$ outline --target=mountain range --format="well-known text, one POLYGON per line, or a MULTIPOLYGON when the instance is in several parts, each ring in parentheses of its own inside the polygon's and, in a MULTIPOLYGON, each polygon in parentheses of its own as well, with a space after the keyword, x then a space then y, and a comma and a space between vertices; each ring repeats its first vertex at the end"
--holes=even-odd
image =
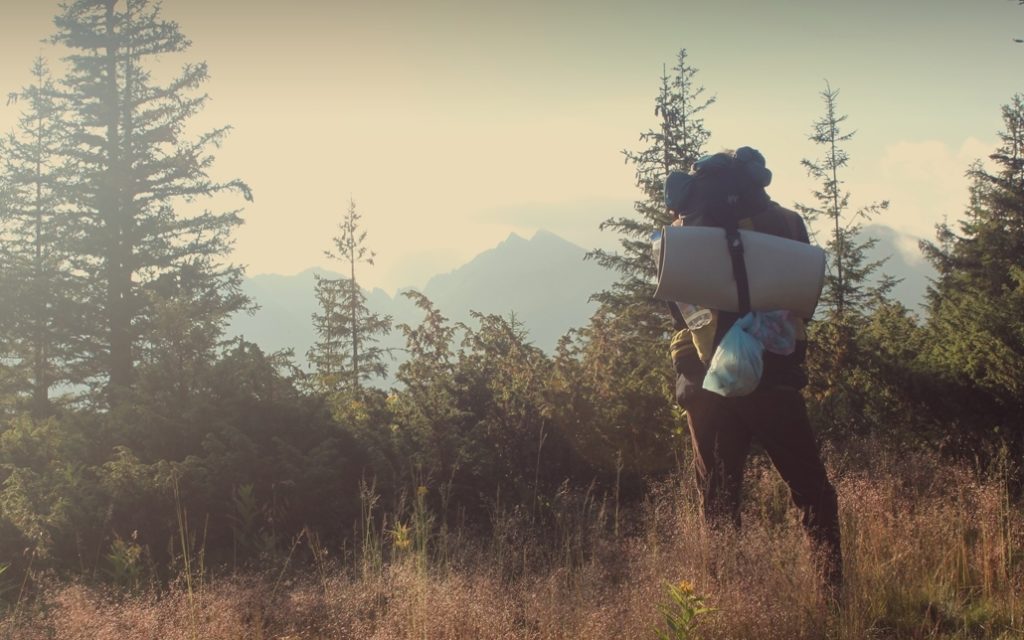
MULTIPOLYGON (((462 322, 475 327, 470 311, 509 317, 512 312, 525 328, 532 343, 550 353, 559 338, 571 328, 585 325, 597 305, 589 300, 591 295, 610 286, 615 276, 593 262, 584 260, 585 249, 547 231, 539 231, 529 240, 513 233, 495 247, 484 252, 453 271, 433 276, 420 291, 452 322, 462 322)), ((292 348, 300 363, 315 340, 311 318, 318 309, 314 291, 315 276, 338 278, 339 274, 315 268, 290 276, 272 274, 249 277, 243 283, 243 290, 260 308, 253 314, 238 314, 232 318, 228 332, 256 343, 267 352, 292 348)), ((423 313, 400 290, 393 296, 379 288, 366 292, 368 308, 373 312, 390 316, 395 324, 418 325, 423 313)), ((381 345, 397 348, 404 344, 401 332, 396 330, 381 345)))
MULTIPOLYGON (((528 239, 513 233, 508 238, 451 272, 434 275, 421 290, 449 320, 475 326, 470 311, 507 316, 514 312, 527 331, 530 342, 550 353, 567 330, 586 325, 596 308, 589 296, 612 285, 615 274, 583 258, 587 250, 545 230, 528 239)), ((269 352, 293 348, 297 362, 305 362, 305 354, 315 341, 311 318, 317 307, 314 291, 315 275, 337 279, 339 274, 313 268, 294 275, 257 275, 244 280, 243 291, 260 307, 255 313, 234 315, 228 330, 230 335, 241 336, 269 352)), ((879 240, 869 256, 873 259, 887 258, 882 271, 900 279, 893 296, 915 312, 921 305, 931 272, 930 267, 911 253, 909 257, 899 248, 906 238, 891 228, 878 224, 865 227, 864 233, 879 240)), ((391 316, 394 324, 418 325, 423 315, 400 290, 393 296, 379 288, 366 292, 368 307, 374 312, 391 316)), ((405 343, 398 329, 382 341, 382 346, 398 349, 405 343)))

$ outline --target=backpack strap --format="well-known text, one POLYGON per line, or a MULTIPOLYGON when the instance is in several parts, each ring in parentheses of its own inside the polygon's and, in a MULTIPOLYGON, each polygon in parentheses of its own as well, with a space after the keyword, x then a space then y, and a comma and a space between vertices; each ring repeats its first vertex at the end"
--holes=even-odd
POLYGON ((727 245, 732 265, 733 276, 737 284, 738 301, 739 303, 738 316, 741 317, 750 312, 750 300, 749 281, 744 259, 744 249, 739 230, 740 225, 747 226, 753 226, 752 220, 748 218, 739 220, 720 211, 713 211, 710 217, 713 226, 718 226, 725 229, 727 245))
POLYGON ((748 275, 745 265, 743 244, 738 228, 734 223, 725 228, 727 244, 732 264, 733 274, 737 287, 739 306, 738 311, 740 318, 750 312, 750 295, 748 275))
POLYGON ((685 320, 677 304, 670 301, 666 303, 673 320, 674 331, 679 331, 687 327, 685 320))

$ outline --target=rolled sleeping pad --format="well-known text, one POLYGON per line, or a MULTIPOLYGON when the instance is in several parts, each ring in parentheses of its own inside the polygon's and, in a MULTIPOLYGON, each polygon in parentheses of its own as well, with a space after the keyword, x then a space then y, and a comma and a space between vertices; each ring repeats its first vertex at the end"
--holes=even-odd
MULTIPOLYGON (((656 298, 667 301, 684 302, 708 308, 736 312, 741 307, 724 228, 715 227, 670 227, 665 228, 662 234, 656 298)), ((825 253, 821 248, 773 235, 741 229, 739 233, 743 244, 743 255, 749 282, 751 311, 789 310, 804 318, 812 317, 823 287, 825 271, 825 253)))

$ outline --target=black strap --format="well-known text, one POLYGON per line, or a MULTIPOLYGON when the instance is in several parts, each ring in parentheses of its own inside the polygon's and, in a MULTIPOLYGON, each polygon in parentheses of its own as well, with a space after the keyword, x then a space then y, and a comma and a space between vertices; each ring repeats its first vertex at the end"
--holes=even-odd
POLYGON ((669 301, 667 303, 671 316, 672 314, 673 320, 674 330, 679 331, 687 327, 685 320, 681 312, 676 303, 669 301))
POLYGON ((736 280, 739 305, 738 313, 741 317, 750 312, 750 297, 748 276, 743 255, 744 251, 741 237, 738 229, 734 224, 726 227, 726 238, 731 259, 734 278, 736 280))

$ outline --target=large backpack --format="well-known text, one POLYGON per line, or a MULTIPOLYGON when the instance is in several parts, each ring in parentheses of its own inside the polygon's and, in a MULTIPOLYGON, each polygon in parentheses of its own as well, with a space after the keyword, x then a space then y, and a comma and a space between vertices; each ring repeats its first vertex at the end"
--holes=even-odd
MULTIPOLYGON (((725 229, 726 239, 739 296, 739 317, 750 311, 749 283, 743 256, 743 244, 739 233, 740 221, 753 215, 771 204, 764 188, 771 182, 771 172, 766 168, 764 158, 757 150, 743 146, 733 154, 725 152, 703 157, 695 163, 690 173, 672 172, 665 181, 666 205, 670 211, 683 218, 687 226, 715 226, 725 229)), ((677 329, 684 328, 683 317, 677 305, 669 302, 669 309, 677 329)))

